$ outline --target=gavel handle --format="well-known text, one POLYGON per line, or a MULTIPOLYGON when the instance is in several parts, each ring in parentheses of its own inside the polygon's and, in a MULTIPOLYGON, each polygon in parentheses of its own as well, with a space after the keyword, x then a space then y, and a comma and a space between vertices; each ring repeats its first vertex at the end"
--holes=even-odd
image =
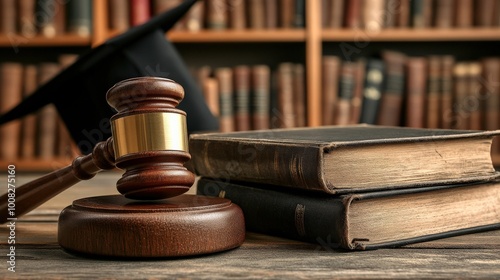
POLYGON ((107 140, 96 145, 92 154, 87 155, 76 158, 71 165, 55 171, 35 180, 16 188, 14 195, 7 193, 0 197, 0 223, 4 223, 20 216, 34 209, 66 189, 83 180, 87 180, 93 178, 99 171, 113 169, 115 166, 115 161, 112 137, 107 140))

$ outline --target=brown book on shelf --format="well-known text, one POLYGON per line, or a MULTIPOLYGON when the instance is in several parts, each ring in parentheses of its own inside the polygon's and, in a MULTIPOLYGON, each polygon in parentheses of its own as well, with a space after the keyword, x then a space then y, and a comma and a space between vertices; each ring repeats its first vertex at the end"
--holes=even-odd
POLYGON ((326 17, 324 27, 326 28, 337 29, 342 28, 344 20, 344 4, 345 6, 344 0, 328 0, 324 1, 325 5, 322 9, 324 12, 326 17))
POLYGON ((229 20, 227 10, 227 6, 224 0, 206 0, 206 25, 208 29, 217 30, 223 30, 228 28, 229 20))
POLYGON ((354 94, 355 84, 355 78, 356 66, 355 62, 347 61, 342 63, 340 71, 339 93, 336 111, 335 124, 340 125, 346 125, 350 124, 351 120, 351 110, 352 98, 354 94))
POLYGON ((53 37, 57 35, 57 32, 55 18, 57 6, 56 0, 36 0, 36 14, 40 14, 44 15, 40 17, 35 16, 39 32, 42 36, 49 37, 53 37))
MULTIPOLYGON (((482 74, 484 83, 483 83, 481 95, 484 100, 484 129, 491 130, 500 128, 500 58, 496 57, 490 57, 482 59, 483 70, 482 74)), ((492 150, 492 154, 500 155, 500 139, 496 138, 493 141, 492 150)))
POLYGON ((251 129, 250 108, 250 79, 251 75, 250 71, 250 67, 245 65, 236 66, 233 70, 234 76, 234 101, 235 131, 245 131, 251 129))
MULTIPOLYGON (((249 28, 254 29, 264 29, 266 26, 265 10, 266 6, 265 1, 267 0, 248 0, 248 16, 249 28)), ((244 5, 240 5, 243 6, 244 8, 244 5)))
POLYGON ((474 12, 474 0, 456 0, 455 11, 455 26, 459 28, 466 28, 471 27, 473 26, 474 12))
POLYGON ((427 89, 427 59, 423 57, 409 57, 407 63, 407 92, 406 115, 406 127, 421 128, 425 126, 425 101, 427 89))
POLYGON ((322 125, 331 125, 335 123, 335 119, 338 96, 338 91, 340 76, 340 72, 341 62, 339 57, 335 56, 323 56, 322 61, 322 86, 323 90, 322 103, 322 125))
MULTIPOLYGON (((18 33, 25 37, 28 38, 35 36, 37 32, 37 29, 35 21, 35 8, 36 0, 21 0, 17 2, 17 19, 18 33)), ((7 12, 5 11, 2 9, 3 12, 7 12)))
POLYGON ((370 32, 376 32, 381 30, 384 26, 385 1, 386 0, 371 0, 369 1, 364 1, 362 9, 362 17, 363 27, 370 32))
POLYGON ((203 94, 206 102, 211 112, 214 116, 219 117, 220 113, 219 106, 219 89, 218 80, 215 78, 208 77, 202 81, 203 90, 203 94))
MULTIPOLYGON (((158 15, 173 8, 177 6, 183 2, 182 0, 152 0, 152 15, 158 15)), ((177 22, 171 30, 183 30, 185 26, 185 17, 182 18, 182 19, 177 22)))
POLYGON ((303 64, 295 64, 293 67, 293 94, 294 98, 293 103, 294 103, 295 123, 295 127, 303 127, 307 125, 306 110, 306 106, 305 71, 303 64))
POLYGON ((277 98, 278 122, 280 128, 290 128, 295 127, 294 97, 293 82, 293 63, 281 63, 278 67, 278 87, 277 98))
POLYGON ((256 65, 252 67, 252 96, 251 100, 252 104, 252 129, 257 130, 261 130, 270 128, 270 99, 271 77, 270 68, 266 65, 256 65))
POLYGON ((213 179, 201 177, 197 185, 197 194, 209 196, 224 197, 241 207, 245 218, 245 225, 248 231, 284 237, 324 245, 331 249, 364 250, 383 248, 392 248, 410 244, 500 228, 500 205, 497 200, 500 195, 500 183, 493 182, 447 186, 435 186, 402 190, 390 190, 357 194, 333 195, 321 195, 270 187, 265 184, 254 184, 243 182, 233 182, 217 178, 213 179))
POLYGON ((17 30, 16 25, 16 5, 15 0, 0 0, 0 34, 6 35, 9 34, 15 34, 17 30))
POLYGON ((93 7, 92 0, 81 0, 77 1, 70 1, 66 4, 67 22, 67 29, 68 33, 73 34, 84 37, 88 37, 92 32, 92 5, 93 7))
POLYGON ((231 68, 224 68, 217 68, 215 71, 215 75, 218 81, 219 89, 219 124, 220 122, 219 128, 221 132, 230 132, 235 130, 234 110, 233 99, 233 72, 231 68))
POLYGON ((397 23, 396 24, 397 18, 397 13, 399 13, 399 11, 400 5, 399 0, 386 0, 384 5, 384 9, 383 26, 385 28, 391 29, 396 27, 397 23))
POLYGON ((265 0, 265 25, 266 29, 275 29, 279 26, 278 9, 278 0, 265 0))
POLYGON ((495 14, 495 8, 494 10, 496 0, 478 0, 474 2, 475 4, 474 10, 475 12, 475 25, 479 27, 490 27, 494 26, 494 22, 495 22, 494 18, 495 14))
POLYGON ((195 75, 198 85, 199 83, 200 88, 203 88, 204 80, 212 76, 212 67, 208 65, 204 65, 193 71, 195 71, 194 77, 195 75))
POLYGON ((151 17, 151 13, 150 0, 130 0, 130 25, 132 26, 136 26, 144 23, 150 19, 151 17))
POLYGON ((407 58, 405 54, 395 51, 383 51, 381 55, 385 65, 385 76, 386 80, 385 87, 382 93, 377 121, 377 124, 395 126, 400 125, 401 121, 405 89, 404 90, 405 80, 405 66, 407 58))
MULTIPOLYGON (((21 63, 8 62, 0 63, 0 114, 5 113, 20 103, 22 99, 23 67, 21 63)), ((18 158, 20 145, 19 146, 21 126, 21 121, 17 120, 0 126, 0 159, 12 161, 18 158)))
POLYGON ((441 57, 437 56, 429 56, 428 59, 427 73, 428 73, 427 89, 426 108, 426 123, 425 127, 430 128, 440 128, 441 121, 440 119, 442 115, 441 112, 441 90, 440 92, 442 79, 441 76, 441 57))
POLYGON ((410 15, 412 27, 418 29, 427 28, 431 27, 432 19, 432 0, 412 0, 411 3, 410 15))
POLYGON ((130 26, 130 8, 128 0, 109 0, 108 4, 109 18, 109 26, 110 30, 123 31, 127 30, 130 26))
POLYGON ((283 28, 293 28, 294 23, 295 7, 295 0, 279 0, 279 7, 278 12, 279 10, 280 27, 283 28))
POLYGON ((366 61, 363 59, 361 59, 356 62, 355 73, 355 83, 353 95, 351 103, 351 119, 350 124, 356 124, 360 122, 361 117, 363 97, 364 83, 366 72, 366 61))
POLYGON ((433 15, 434 21, 434 27, 439 28, 450 28, 454 26, 455 18, 454 20, 455 14, 455 4, 461 4, 456 2, 456 0, 440 0, 434 2, 435 6, 433 7, 435 11, 433 15))
MULTIPOLYGON (((20 157, 23 159, 34 159, 36 154, 36 144, 37 118, 36 114, 30 114, 22 119, 21 139, 20 144, 21 142, 20 157)), ((23 73, 23 98, 26 98, 30 95, 36 90, 38 85, 37 81, 38 71, 36 65, 25 65, 23 73)))
POLYGON ((185 20, 186 30, 189 31, 193 32, 200 31, 203 27, 205 7, 205 2, 203 1, 199 1, 194 4, 193 5, 187 13, 185 17, 185 20))
POLYGON ((454 77, 453 82, 453 122, 452 127, 456 129, 469 129, 470 117, 469 113, 466 111, 467 107, 468 91, 469 90, 467 77, 469 64, 466 62, 459 62, 454 65, 453 72, 454 77))
POLYGON ((354 29, 355 28, 359 28, 363 25, 361 20, 362 16, 363 0, 349 0, 351 1, 346 1, 345 14, 344 19, 345 23, 344 24, 346 28, 354 29))
POLYGON ((440 90, 441 102, 440 110, 442 115, 441 116, 441 123, 440 128, 449 129, 453 127, 453 71, 455 60, 452 55, 443 55, 441 58, 441 75, 440 73, 441 80, 440 84, 441 86, 440 90))
POLYGON ((396 11, 396 26, 400 28, 405 28, 410 26, 410 9, 411 5, 410 4, 410 0, 396 0, 397 2, 396 6, 399 7, 396 11))
POLYGON ((482 74, 482 64, 479 62, 470 62, 468 68, 467 79, 468 89, 466 107, 466 111, 469 115, 469 129, 478 130, 483 129, 483 125, 482 115, 484 111, 481 93, 482 79, 481 72, 482 74))
MULTIPOLYGON (((37 153, 39 158, 45 160, 53 159, 57 154, 56 150, 57 134, 57 120, 58 118, 57 111, 54 105, 50 104, 41 109, 38 114, 38 126, 37 136, 38 134, 37 153)), ((42 85, 54 77, 59 72, 60 68, 59 64, 55 63, 43 63, 39 65, 38 72, 38 84, 42 85)))
POLYGON ((263 183, 279 186, 304 189, 332 194, 374 190, 382 190, 469 182, 496 178, 500 175, 493 166, 490 151, 492 138, 500 134, 499 130, 486 132, 476 131, 424 129, 362 125, 352 126, 329 126, 302 128, 269 130, 264 133, 258 131, 223 133, 192 134, 189 141, 189 148, 196 174, 213 178, 220 178, 221 174, 225 174, 224 180, 263 183), (221 172, 227 169, 228 163, 239 172, 221 172), (251 151, 251 155, 240 151, 251 151))

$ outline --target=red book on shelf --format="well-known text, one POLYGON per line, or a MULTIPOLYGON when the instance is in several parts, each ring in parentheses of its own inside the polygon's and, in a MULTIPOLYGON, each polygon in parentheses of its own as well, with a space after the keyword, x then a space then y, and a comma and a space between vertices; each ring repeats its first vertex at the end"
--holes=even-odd
POLYGON ((350 28, 358 28, 362 26, 361 20, 362 0, 351 0, 346 2, 345 13, 345 18, 344 16, 345 23, 345 27, 350 28))
POLYGON ((130 20, 131 26, 134 26, 139 25, 147 21, 151 18, 151 15, 150 0, 130 0, 130 20))

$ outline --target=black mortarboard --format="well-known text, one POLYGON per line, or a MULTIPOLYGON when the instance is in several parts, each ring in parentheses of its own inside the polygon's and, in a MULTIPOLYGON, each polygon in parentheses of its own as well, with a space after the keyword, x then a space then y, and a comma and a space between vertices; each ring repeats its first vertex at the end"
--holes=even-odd
POLYGON ((91 148, 100 141, 107 139, 111 134, 109 119, 114 113, 107 103, 105 96, 108 89, 118 82, 128 78, 144 76, 155 76, 169 78, 182 85, 185 91, 185 97, 178 108, 187 112, 188 132, 218 129, 218 122, 210 112, 199 88, 173 45, 165 38, 165 34, 189 9, 198 0, 186 0, 177 7, 155 17, 145 23, 109 40, 80 57, 77 61, 54 78, 39 88, 29 97, 16 107, 0 117, 0 125, 33 112, 50 103, 54 104, 75 142, 84 154, 91 152, 91 148))

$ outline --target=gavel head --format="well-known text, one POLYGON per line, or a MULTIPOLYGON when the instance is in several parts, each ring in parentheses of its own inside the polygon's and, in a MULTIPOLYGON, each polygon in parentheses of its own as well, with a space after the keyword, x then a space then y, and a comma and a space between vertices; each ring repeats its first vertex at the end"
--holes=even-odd
POLYGON ((131 199, 148 200, 162 199, 177 196, 186 192, 194 184, 194 174, 184 167, 184 163, 191 159, 188 150, 188 138, 185 112, 175 108, 184 97, 184 91, 182 86, 169 79, 153 77, 142 77, 124 80, 111 87, 107 94, 108 103, 119 112, 111 118, 112 134, 116 166, 126 171, 117 183, 117 190, 126 197, 131 199))

